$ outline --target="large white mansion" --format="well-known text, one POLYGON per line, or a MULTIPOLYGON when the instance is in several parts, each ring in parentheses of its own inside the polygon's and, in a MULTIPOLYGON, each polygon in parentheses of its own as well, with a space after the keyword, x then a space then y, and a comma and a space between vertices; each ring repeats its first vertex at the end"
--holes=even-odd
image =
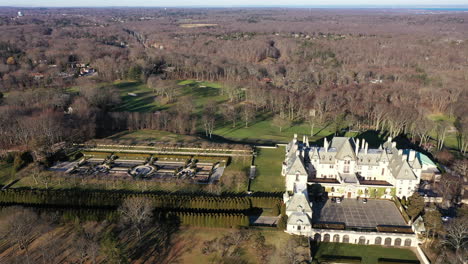
POLYGON ((286 146, 286 155, 281 174, 286 177, 286 191, 294 192, 295 186, 302 186, 308 184, 318 183, 325 187, 329 196, 352 198, 360 197, 389 198, 394 195, 398 197, 409 196, 418 188, 423 167, 414 150, 405 151, 396 147, 396 143, 390 139, 378 148, 374 149, 369 148, 368 143, 362 140, 345 137, 334 137, 330 143, 325 138, 323 147, 310 147, 306 136, 302 142, 297 141, 297 134, 292 141, 286 146))
POLYGON ((377 231, 369 232, 352 231, 345 229, 318 229, 313 227, 312 218, 313 214, 312 205, 309 200, 308 185, 320 184, 329 197, 391 199, 394 195, 400 198, 409 196, 418 189, 422 173, 437 170, 435 164, 426 162, 421 159, 421 154, 414 151, 397 149, 395 142, 390 138, 383 144, 377 148, 369 148, 368 143, 362 140, 345 137, 334 137, 330 143, 325 137, 323 147, 310 146, 308 139, 305 135, 301 143, 295 134, 293 139, 286 147, 285 159, 282 168, 282 175, 285 176, 286 190, 284 197, 288 219, 286 232, 294 234, 305 235, 313 237, 322 236, 328 241, 367 244, 380 244, 402 246, 415 246, 418 242, 415 234, 411 230, 410 225, 405 226, 410 229, 410 233, 377 231))

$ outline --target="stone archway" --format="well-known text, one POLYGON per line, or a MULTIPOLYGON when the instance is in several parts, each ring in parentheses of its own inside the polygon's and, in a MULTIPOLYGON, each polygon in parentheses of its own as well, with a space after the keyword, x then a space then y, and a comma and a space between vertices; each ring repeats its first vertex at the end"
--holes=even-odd
POLYGON ((382 238, 380 237, 376 237, 375 239, 375 243, 373 244, 377 245, 381 245, 382 243, 382 238))
POLYGON ((317 232, 314 236, 314 240, 317 242, 320 242, 321 240, 321 235, 318 233, 317 232))
POLYGON ((384 245, 389 246, 391 246, 392 239, 389 237, 387 237, 384 242, 384 245))
POLYGON ((397 246, 401 246, 401 244, 402 240, 400 238, 396 238, 394 242, 394 245, 397 246))
POLYGON ((323 242, 330 242, 330 234, 325 234, 323 240, 323 242))
POLYGON ((358 244, 364 245, 366 241, 366 240, 364 236, 360 236, 358 242, 358 244))
POLYGON ((340 242, 340 236, 337 234, 336 233, 333 237, 333 242, 340 242))
POLYGON ((344 235, 343 238, 343 243, 349 243, 349 236, 348 235, 344 235))
POLYGON ((410 247, 412 243, 411 239, 405 239, 404 244, 404 246, 406 246, 410 247))

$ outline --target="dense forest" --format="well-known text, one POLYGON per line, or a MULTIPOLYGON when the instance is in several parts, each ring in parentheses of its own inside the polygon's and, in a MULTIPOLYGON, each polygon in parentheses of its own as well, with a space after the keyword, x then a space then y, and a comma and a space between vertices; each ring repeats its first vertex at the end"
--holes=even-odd
MULTIPOLYGON (((19 8, 0 7, 0 219, 0 262, 17 263, 189 263, 202 259, 201 263, 305 263, 311 253, 309 241, 292 237, 282 232, 286 224, 285 206, 280 200, 280 193, 251 193, 249 177, 254 164, 260 168, 252 184, 260 185, 259 177, 277 175, 283 192, 284 180, 279 174, 284 155, 280 149, 269 152, 240 144, 255 144, 239 128, 246 129, 258 139, 268 139, 270 143, 286 142, 295 133, 309 134, 313 145, 326 136, 347 135, 362 137, 365 133, 376 134, 379 141, 391 135, 398 143, 425 153, 437 162, 442 173, 440 183, 433 189, 444 198, 443 215, 456 215, 456 220, 443 226, 440 211, 430 207, 424 216, 432 259, 445 258, 447 263, 462 263, 463 251, 441 239, 446 234, 466 232, 466 206, 457 208, 468 172, 468 12, 407 9, 385 9, 215 8, 19 8), (92 177, 89 182, 74 180, 69 190, 47 186, 52 180, 50 167, 58 160, 77 160, 83 157, 74 143, 92 145, 98 142, 113 144, 123 137, 122 145, 140 144, 170 148, 184 144, 188 147, 254 150, 252 160, 229 164, 220 184, 229 187, 229 194, 208 186, 206 193, 146 192, 137 184, 138 190, 101 190, 92 177), (278 232, 260 228, 246 228, 253 220, 248 218, 259 213, 278 218, 278 232), (254 125, 260 122, 283 135, 266 138, 264 131, 254 125), (30 175, 32 186, 17 188, 11 187, 30 175), (237 137, 222 136, 219 129, 232 130, 237 137)), ((424 210, 424 197, 417 195, 414 199, 402 200, 406 207, 420 205, 415 217, 424 210)), ((57 180, 69 179, 60 174, 57 180)), ((379 142, 368 142, 378 148, 379 142)))
POLYGON ((437 149, 441 149, 448 131, 457 131, 457 149, 466 152, 468 144, 467 98, 468 32, 466 13, 431 12, 422 10, 378 10, 238 9, 26 9, 23 16, 16 16, 16 9, 3 7, 0 11, 0 91, 2 96, 0 108, 0 144, 1 148, 26 149, 48 148, 59 142, 77 142, 127 129, 153 128, 184 134, 197 133, 197 121, 209 129, 215 121, 209 116, 231 122, 248 122, 261 112, 275 116, 274 121, 279 127, 292 123, 306 123, 313 127, 326 122, 335 122, 337 131, 343 128, 384 130, 393 136, 404 135, 425 148, 430 136, 437 139, 437 149), (121 99, 114 88, 102 85, 117 80, 136 80, 146 84, 167 102, 178 104, 176 110, 162 111, 155 114, 114 112, 121 99), (195 117, 189 103, 175 99, 172 88, 173 80, 193 79, 219 82, 229 99, 218 109, 204 108, 204 117, 195 117))

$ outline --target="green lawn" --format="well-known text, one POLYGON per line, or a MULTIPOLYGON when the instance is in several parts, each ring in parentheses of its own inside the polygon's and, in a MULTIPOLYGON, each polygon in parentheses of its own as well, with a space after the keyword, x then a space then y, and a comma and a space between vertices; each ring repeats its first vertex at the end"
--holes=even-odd
POLYGON ((11 164, 4 163, 0 163, 0 185, 4 185, 9 183, 10 181, 14 179, 14 175, 13 171, 12 166, 11 164))
POLYGON ((361 245, 338 243, 329 243, 323 242, 318 244, 318 248, 314 256, 314 259, 319 259, 323 255, 350 256, 358 256, 362 257, 362 264, 378 264, 378 258, 386 258, 406 260, 418 260, 414 252, 408 249, 400 248, 396 248, 386 247, 371 245, 361 245))
POLYGON ((117 111, 142 112, 150 112, 160 110, 164 108, 158 104, 155 95, 152 90, 145 85, 139 82, 127 81, 123 81, 121 82, 115 82, 114 85, 118 89, 121 94, 122 103, 114 110, 117 111), (129 95, 129 93, 137 94, 135 96, 129 95))
POLYGON ((266 192, 283 192, 285 189, 285 180, 281 173, 282 163, 284 159, 285 151, 285 147, 281 147, 273 149, 258 148, 256 149, 257 155, 255 159, 255 165, 257 166, 256 177, 251 183, 251 191, 266 192))
MULTIPOLYGON (((159 101, 153 90, 143 83, 134 81, 120 81, 113 84, 119 91, 121 95, 122 103, 114 111, 143 112, 152 112, 170 108, 174 106, 174 103, 165 104, 159 101), (135 94, 137 96, 129 95, 131 94, 135 94)), ((201 110, 208 102, 221 103, 227 100, 226 96, 221 95, 220 88, 220 84, 211 82, 200 82, 193 80, 183 80, 174 85, 174 89, 176 90, 176 97, 179 98, 187 96, 191 96, 197 111, 201 110)))
MULTIPOLYGON (((444 144, 447 147, 455 149, 459 149, 459 144, 456 132, 447 132, 444 144)), ((455 121, 455 117, 451 117, 443 114, 431 114, 427 116, 427 118, 435 122, 443 121, 447 121, 448 122, 452 125, 454 125, 455 121)), ((429 133, 429 135, 433 140, 434 138, 434 144, 437 144, 436 139, 437 141, 437 132, 433 131, 429 133)))
POLYGON ((285 128, 280 132, 279 128, 272 125, 271 118, 265 117, 259 117, 258 120, 253 122, 246 128, 244 123, 240 123, 234 128, 229 124, 215 129, 214 134, 230 139, 247 142, 256 143, 286 143, 293 139, 294 134, 298 134, 302 141, 302 135, 308 135, 311 142, 332 134, 328 127, 314 129, 314 137, 310 137, 310 127, 305 124, 300 124, 285 128))

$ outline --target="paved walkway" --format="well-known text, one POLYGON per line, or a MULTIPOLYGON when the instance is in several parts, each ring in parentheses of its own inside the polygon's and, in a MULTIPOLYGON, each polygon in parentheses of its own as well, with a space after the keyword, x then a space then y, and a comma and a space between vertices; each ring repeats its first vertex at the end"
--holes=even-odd
POLYGON ((278 217, 270 216, 258 216, 260 217, 255 216, 251 216, 250 219, 251 223, 254 225, 261 225, 266 226, 264 225, 274 226, 276 225, 278 221, 278 217))

